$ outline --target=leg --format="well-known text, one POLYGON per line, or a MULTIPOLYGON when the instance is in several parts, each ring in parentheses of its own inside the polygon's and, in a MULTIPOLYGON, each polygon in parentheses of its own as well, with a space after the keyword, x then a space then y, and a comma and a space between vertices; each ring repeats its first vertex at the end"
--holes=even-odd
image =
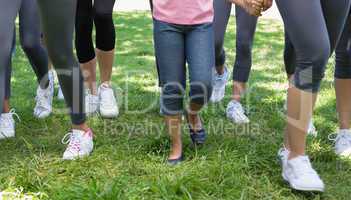
POLYGON ((351 105, 351 54, 350 56, 351 51, 350 47, 351 39, 351 15, 349 15, 348 19, 346 24, 341 38, 336 49, 335 54, 336 61, 335 72, 335 89, 336 93, 337 107, 339 119, 339 127, 342 131, 342 129, 350 129, 351 105))
POLYGON ((46 42, 49 55, 58 74, 58 78, 63 91, 66 103, 70 110, 73 127, 78 129, 87 130, 89 129, 85 123, 83 92, 83 80, 79 66, 74 57, 72 44, 75 15, 76 9, 76 0, 57 0, 53 1, 43 0, 38 0, 42 18, 43 26, 43 30, 46 37, 46 42), (65 10, 65 15, 61 15, 63 10, 65 10))
POLYGON ((215 0, 214 3, 214 10, 215 14, 213 26, 214 26, 215 44, 215 51, 216 59, 215 63, 216 69, 218 74, 223 74, 224 72, 225 57, 224 42, 225 34, 231 11, 232 4, 228 2, 225 0, 215 0))
POLYGON ((114 62, 115 36, 116 38, 115 31, 115 27, 113 21, 113 14, 112 16, 115 0, 101 0, 94 3, 94 9, 95 13, 94 20, 96 28, 96 40, 97 54, 99 65, 101 82, 110 84, 113 64, 114 62))
POLYGON ((168 159, 175 159, 180 158, 182 152, 181 129, 181 118, 183 110, 183 98, 185 90, 186 77, 185 60, 185 50, 184 37, 181 28, 169 24, 154 20, 154 38, 156 61, 158 65, 158 69, 160 84, 162 88, 161 99, 161 108, 162 112, 165 116, 165 120, 168 127, 168 132, 171 138, 171 151, 168 159))
POLYGON ((186 35, 186 57, 188 64, 189 68, 190 88, 190 110, 188 114, 188 118, 191 129, 192 129, 196 132, 202 129, 202 125, 201 120, 198 114, 202 108, 208 101, 211 95, 212 91, 212 70, 215 63, 214 58, 215 58, 215 54, 213 38, 213 28, 212 24, 206 24, 202 25, 194 26, 192 31, 186 35))
POLYGON ((16 49, 16 27, 14 30, 12 45, 11 50, 12 54, 9 60, 9 62, 5 70, 5 96, 3 108, 3 113, 9 113, 11 109, 10 103, 11 91, 11 86, 12 68, 12 56, 13 56, 16 49))
POLYGON ((3 112, 6 89, 6 82, 8 86, 8 76, 6 79, 6 66, 8 66, 10 62, 11 56, 11 52, 13 39, 15 27, 15 19, 18 12, 20 6, 21 0, 5 0, 0 2, 0 42, 1 46, 0 51, 0 103, 1 109, 3 112))
POLYGON ((93 30, 93 23, 94 15, 92 1, 78 0, 77 3, 77 9, 75 27, 75 43, 77 54, 78 59, 81 64, 81 67, 85 80, 86 89, 87 87, 93 95, 97 95, 96 80, 96 60, 94 46, 92 38, 93 30))
POLYGON ((21 6, 19 14, 19 19, 20 24, 19 28, 20 32, 20 39, 21 45, 29 60, 35 73, 36 73, 38 84, 39 82, 41 89, 46 89, 49 83, 48 74, 48 57, 47 52, 42 45, 41 40, 41 34, 40 19, 38 7, 36 0, 23 0, 21 6))
POLYGON ((233 79, 234 79, 233 86, 233 100, 239 101, 245 89, 246 84, 245 84, 248 80, 251 69, 252 63, 252 49, 254 37, 256 29, 257 21, 257 17, 249 15, 245 10, 238 6, 236 6, 236 18, 237 28, 236 51, 236 57, 234 66, 233 79))

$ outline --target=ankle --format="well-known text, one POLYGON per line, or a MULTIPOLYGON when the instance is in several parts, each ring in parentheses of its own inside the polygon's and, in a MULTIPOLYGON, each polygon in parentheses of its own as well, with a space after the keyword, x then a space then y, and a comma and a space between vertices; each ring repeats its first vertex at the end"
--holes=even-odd
POLYGON ((290 151, 289 152, 288 160, 291 160, 295 158, 300 156, 304 156, 306 154, 302 153, 301 153, 290 151))
POLYGON ((85 123, 78 125, 72 125, 72 129, 74 129, 82 131, 87 132, 91 131, 90 127, 85 123))

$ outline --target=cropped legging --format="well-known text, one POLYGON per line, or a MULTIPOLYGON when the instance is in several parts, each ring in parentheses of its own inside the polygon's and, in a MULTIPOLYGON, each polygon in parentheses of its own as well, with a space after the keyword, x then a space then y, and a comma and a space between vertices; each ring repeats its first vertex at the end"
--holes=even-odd
MULTIPOLYGON (((294 75, 293 83, 298 89, 315 93, 319 91, 320 85, 324 75, 326 66, 328 59, 334 50, 339 40, 344 29, 345 22, 349 12, 350 4, 350 0, 308 0, 310 1, 302 0, 287 1, 285 0, 276 0, 277 5, 284 21, 286 36, 286 48, 293 48, 293 54, 289 55, 292 60, 288 62, 295 66, 291 68, 294 75)), ((287 54, 285 54, 286 59, 287 61, 287 54)))
MULTIPOLYGON (((239 6, 235 6, 236 20, 236 56, 234 65, 233 78, 235 81, 242 82, 247 82, 250 74, 252 63, 252 49, 255 32, 258 18, 250 15, 246 12, 239 6)), ((215 0, 214 3, 215 16, 214 20, 215 36, 216 65, 217 66, 221 66, 225 64, 226 56, 225 51, 223 47, 224 39, 227 26, 231 11, 232 4, 227 2, 226 0, 215 0)))
POLYGON ((48 58, 46 50, 43 47, 40 40, 40 22, 37 4, 36 0, 2 0, 0 3, 0 42, 1 46, 0 51, 0 99, 1 111, 3 107, 3 100, 10 98, 11 62, 12 53, 15 43, 15 19, 19 13, 19 21, 20 39, 21 45, 28 58, 31 65, 37 77, 37 81, 43 87, 47 86, 48 82, 47 71, 48 73, 48 58))
POLYGON ((40 25, 40 21, 38 7, 36 0, 18 0, 10 1, 6 0, 1 2, 0 11, 0 17, 4 19, 0 29, 2 31, 1 44, 6 40, 6 45, 8 45, 8 41, 13 41, 10 51, 6 48, 4 51, 2 56, 7 63, 4 67, 5 67, 5 99, 9 99, 11 92, 11 62, 12 52, 15 47, 16 43, 16 35, 15 33, 16 29, 14 21, 18 13, 19 15, 19 23, 20 39, 21 45, 36 75, 38 83, 41 84, 41 87, 46 87, 48 84, 48 79, 47 75, 48 71, 48 57, 47 53, 45 49, 42 45, 40 39, 40 34, 41 30, 40 25), (5 33, 5 30, 12 27, 13 31, 5 33))
POLYGON ((113 8, 116 0, 95 0, 93 5, 92 0, 78 0, 77 7, 75 31, 76 31, 76 36, 75 41, 77 53, 78 58, 80 63, 85 63, 95 58, 95 50, 92 38, 93 29, 93 25, 95 24, 96 34, 96 48, 103 51, 112 51, 115 47, 115 29, 113 21, 113 8))
POLYGON ((38 0, 40 11, 42 18, 43 30, 49 55, 56 70, 66 103, 70 111, 72 123, 78 125, 85 122, 84 105, 84 94, 83 79, 78 62, 77 62, 73 53, 73 43, 72 45, 75 20, 77 1, 75 0, 38 0))

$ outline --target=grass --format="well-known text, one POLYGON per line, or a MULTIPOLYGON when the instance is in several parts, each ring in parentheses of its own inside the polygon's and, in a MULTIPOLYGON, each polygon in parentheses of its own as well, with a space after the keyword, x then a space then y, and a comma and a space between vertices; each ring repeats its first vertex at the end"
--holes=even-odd
MULTIPOLYGON (((231 86, 227 86, 227 95, 223 103, 208 106, 202 113, 210 135, 207 144, 203 148, 195 149, 191 147, 189 137, 184 133, 186 163, 176 167, 168 167, 165 163, 169 148, 168 138, 164 130, 162 119, 159 115, 157 77, 154 61, 152 38, 152 25, 149 13, 118 13, 115 17, 117 32, 117 57, 113 74, 113 82, 117 90, 121 111, 120 118, 113 120, 103 120, 98 117, 90 118, 89 122, 95 132, 95 150, 91 157, 77 161, 67 162, 60 160, 65 147, 60 142, 69 127, 69 117, 61 112, 64 107, 63 103, 54 101, 55 114, 44 120, 33 119, 32 113, 36 85, 34 75, 23 52, 18 48, 14 63, 12 104, 22 119, 17 125, 17 138, 0 142, 0 190, 11 192, 16 191, 19 199, 26 193, 36 199, 215 199, 333 199, 350 199, 351 172, 350 161, 337 158, 332 149, 333 144, 327 139, 328 134, 334 132, 337 127, 333 81, 333 62, 329 64, 327 74, 315 113, 315 121, 319 134, 317 138, 309 138, 308 152, 315 167, 327 185, 325 194, 311 193, 304 193, 293 191, 282 181, 280 167, 276 159, 276 153, 282 142, 282 135, 284 124, 282 109, 284 103, 286 78, 283 68, 283 28, 279 21, 261 20, 256 34, 253 60, 254 64, 249 84, 249 92, 245 98, 245 105, 249 112, 251 124, 247 126, 235 126, 225 119, 225 107, 230 99, 231 86), (141 111, 147 106, 147 111, 141 111)), ((235 34, 234 19, 231 19, 226 40, 226 48, 228 52, 228 65, 232 66, 235 53, 235 34)))

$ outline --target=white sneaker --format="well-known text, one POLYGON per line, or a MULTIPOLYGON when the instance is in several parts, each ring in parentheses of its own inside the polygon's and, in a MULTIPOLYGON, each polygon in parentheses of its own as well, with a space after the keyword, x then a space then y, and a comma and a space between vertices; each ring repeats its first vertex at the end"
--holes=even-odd
POLYGON ((330 134, 328 137, 330 141, 331 140, 335 142, 335 146, 334 148, 337 155, 345 157, 351 157, 351 130, 347 129, 340 129, 338 133, 334 134, 330 134), (337 136, 333 138, 334 135, 338 135, 337 136))
POLYGON ((309 159, 307 156, 299 156, 297 157, 287 161, 285 165, 283 165, 283 170, 282 175, 285 181, 287 181, 290 185, 290 187, 296 190, 305 191, 316 191, 323 192, 324 190, 324 184, 315 170, 313 169, 309 159))
POLYGON ((68 145, 63 155, 63 159, 66 160, 73 160, 87 156, 93 151, 93 134, 91 130, 87 132, 86 132, 79 130, 71 130, 73 131, 67 134, 66 134, 62 140, 63 145, 64 144, 68 144, 68 145))
POLYGON ((3 139, 14 137, 15 137, 15 121, 13 117, 13 115, 17 116, 18 120, 19 118, 17 114, 16 114, 14 109, 13 109, 8 113, 2 113, 0 117, 0 140, 3 139))
POLYGON ((116 99, 114 93, 113 89, 107 84, 103 83, 104 84, 101 84, 98 90, 100 103, 99 106, 101 116, 107 118, 113 118, 118 116, 119 112, 119 111, 116 99))
POLYGON ((57 99, 60 100, 64 100, 64 96, 60 85, 58 86, 58 90, 57 99))
POLYGON ((230 101, 227 107, 226 112, 227 118, 228 118, 233 122, 239 124, 243 124, 248 123, 250 122, 249 118, 245 115, 245 112, 242 106, 239 101, 233 100, 231 101, 230 101))
POLYGON ((52 110, 52 104, 54 92, 54 86, 53 81, 50 80, 50 77, 49 80, 49 84, 47 88, 45 89, 41 89, 41 87, 39 85, 37 89, 36 101, 36 105, 34 108, 34 113, 33 111, 34 116, 40 119, 48 117, 51 114, 52 110))
POLYGON ((99 102, 99 96, 95 95, 92 95, 88 89, 85 96, 85 111, 87 115, 95 114, 98 110, 99 102))
POLYGON ((226 66, 225 69, 224 74, 220 75, 218 74, 216 70, 215 71, 213 79, 213 91, 211 96, 210 101, 214 103, 219 102, 224 98, 225 94, 225 89, 227 81, 228 81, 229 75, 229 74, 226 66))
POLYGON ((281 166, 285 165, 288 159, 288 158, 290 151, 284 147, 280 148, 277 155, 278 155, 278 158, 280 162, 281 166))
MULTIPOLYGON (((318 130, 317 132, 315 125, 314 127, 313 119, 310 120, 312 121, 310 121, 308 129, 307 134, 314 137, 317 137, 318 133, 318 130)), ((287 110, 287 100, 286 100, 284 105, 283 107, 286 112, 287 110)))

